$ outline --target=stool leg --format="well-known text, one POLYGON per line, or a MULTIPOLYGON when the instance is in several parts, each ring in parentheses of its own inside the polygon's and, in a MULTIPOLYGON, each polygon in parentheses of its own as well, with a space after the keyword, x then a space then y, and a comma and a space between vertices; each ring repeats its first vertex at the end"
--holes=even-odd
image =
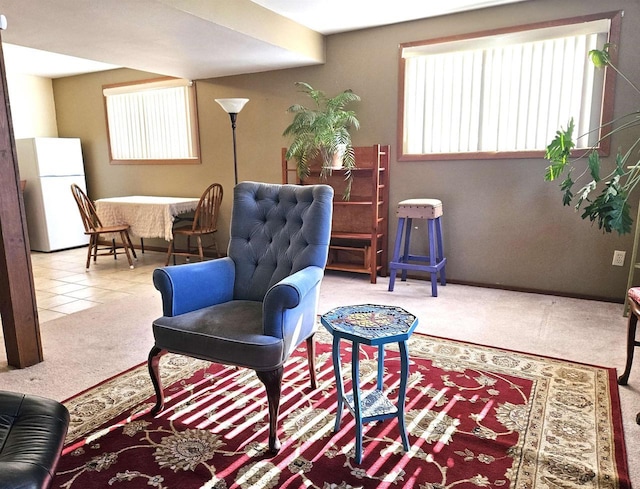
POLYGON ((409 356, 406 341, 402 341, 398 343, 401 357, 401 369, 400 384, 398 398, 398 403, 397 407, 398 411, 398 421, 401 438, 404 450, 408 452, 410 448, 407 433, 405 421, 405 406, 406 392, 409 369, 409 356))
POLYGON ((634 351, 636 344, 635 338, 638 318, 633 311, 635 304, 631 303, 632 310, 629 315, 628 324, 627 351, 627 358, 625 370, 622 375, 618 379, 618 385, 627 385, 633 361, 634 351))
POLYGON ((384 369, 384 344, 378 346, 378 361, 377 384, 377 390, 382 391, 384 387, 383 381, 384 369))
POLYGON ((334 369, 334 373, 336 380, 337 392, 337 405, 336 418, 334 428, 334 432, 338 432, 340 428, 341 423, 342 409, 345 395, 344 388, 344 384, 341 367, 340 348, 340 336, 333 336, 332 354, 332 358, 334 369))
POLYGON ((428 219, 429 245, 429 263, 431 267, 434 267, 434 271, 430 272, 430 277, 432 292, 432 297, 437 297, 437 275, 438 277, 437 269, 435 269, 437 257, 436 245, 435 220, 433 219, 428 219))
POLYGON ((394 289, 395 280, 397 273, 397 264, 399 260, 400 249, 405 221, 405 218, 399 218, 398 222, 398 226, 396 236, 394 250, 392 260, 389 266, 389 270, 390 274, 389 282, 388 291, 393 291, 394 289))
MULTIPOLYGON (((410 237, 412 224, 412 218, 406 218, 406 230, 404 248, 403 252, 402 263, 408 263, 409 259, 410 237)), ((402 267, 401 281, 406 281, 407 277, 407 269, 402 267)))
MULTIPOLYGON (((442 233, 441 219, 439 216, 436 220, 436 230, 438 249, 437 262, 439 263, 444 260, 444 251, 442 233)), ((446 286, 446 275, 445 270, 446 266, 446 262, 444 263, 440 271, 440 281, 441 285, 446 286)))
POLYGON ((360 464, 362 461, 362 445, 363 433, 362 410, 360 397, 359 374, 359 348, 360 344, 354 341, 352 348, 352 384, 353 404, 356 432, 355 455, 355 463, 360 464))

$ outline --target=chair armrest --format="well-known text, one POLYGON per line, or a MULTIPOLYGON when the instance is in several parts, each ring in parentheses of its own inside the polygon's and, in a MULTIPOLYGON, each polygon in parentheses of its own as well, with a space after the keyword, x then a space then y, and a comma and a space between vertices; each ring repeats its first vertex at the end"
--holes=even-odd
POLYGON ((268 290, 263 302, 263 322, 264 334, 285 339, 285 355, 288 356, 295 347, 315 331, 318 299, 321 281, 325 272, 321 267, 309 266, 283 279, 268 290))
POLYGON ((232 259, 227 257, 218 259, 175 266, 171 266, 155 269, 153 273, 153 284, 162 295, 163 315, 170 317, 185 313, 220 303, 227 302, 233 299, 233 288, 235 277, 235 266, 232 259))

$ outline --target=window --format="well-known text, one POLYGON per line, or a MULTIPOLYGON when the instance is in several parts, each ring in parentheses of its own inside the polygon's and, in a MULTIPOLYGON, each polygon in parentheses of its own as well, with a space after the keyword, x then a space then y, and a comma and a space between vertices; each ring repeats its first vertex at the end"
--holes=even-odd
POLYGON ((115 164, 150 164, 199 163, 197 119, 195 89, 191 81, 179 79, 163 79, 131 84, 103 87, 106 109, 111 162, 115 164))
MULTIPOLYGON (((617 44, 620 14, 614 13, 469 35, 463 38, 431 40, 401 45, 401 91, 399 140, 400 160, 540 157, 557 130, 573 118, 576 129, 574 134, 582 135, 612 117, 613 77, 604 70, 596 69, 588 58, 589 50, 602 48, 606 42, 617 44)), ((591 133, 578 139, 578 148, 589 148, 598 142, 599 134, 591 133)))

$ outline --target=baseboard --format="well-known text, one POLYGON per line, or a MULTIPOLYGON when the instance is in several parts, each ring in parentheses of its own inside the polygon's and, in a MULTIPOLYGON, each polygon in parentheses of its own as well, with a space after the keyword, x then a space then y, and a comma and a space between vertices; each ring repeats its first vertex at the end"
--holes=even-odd
MULTIPOLYGON (((537 294, 571 298, 586 300, 590 300, 615 303, 623 304, 625 299, 618 297, 610 297, 571 293, 556 291, 512 286, 500 284, 491 284, 447 278, 447 283, 494 289, 537 294)), ((429 282, 429 277, 420 276, 408 274, 408 279, 429 282)), ((331 273, 346 274, 352 276, 360 276, 365 277, 362 275, 348 272, 330 271, 331 273)), ((389 275, 378 275, 384 277, 389 275)))
MULTIPOLYGON (((447 283, 510 291, 554 296, 607 302, 623 304, 625 298, 600 296, 581 294, 576 294, 558 291, 536 289, 534 288, 519 287, 500 284, 489 284, 477 282, 453 279, 447 278, 447 283)), ((167 247, 149 246, 145 245, 144 248, 147 250, 166 253, 167 247)), ((429 281, 429 277, 420 276, 408 274, 408 278, 412 280, 418 280, 429 281)), ((341 273, 361 277, 368 277, 368 275, 358 274, 347 272, 331 271, 331 273, 341 273)), ((217 258, 217 256, 207 254, 205 250, 205 256, 209 258, 217 258)), ((140 245, 133 245, 136 250, 140 249, 140 245)))
POLYGON ((487 284, 460 280, 450 279, 447 276, 447 283, 448 283, 495 289, 538 294, 587 300, 599 301, 624 304, 624 299, 617 297, 608 297, 580 294, 576 294, 564 292, 543 290, 532 288, 508 286, 499 284, 487 284))

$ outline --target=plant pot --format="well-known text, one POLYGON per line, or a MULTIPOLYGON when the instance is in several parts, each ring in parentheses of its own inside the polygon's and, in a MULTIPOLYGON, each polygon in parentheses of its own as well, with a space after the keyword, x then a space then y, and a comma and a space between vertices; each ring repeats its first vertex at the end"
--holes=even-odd
POLYGON ((343 161, 346 150, 346 145, 342 144, 338 146, 337 150, 331 157, 331 164, 330 168, 333 170, 339 170, 343 168, 343 161))

